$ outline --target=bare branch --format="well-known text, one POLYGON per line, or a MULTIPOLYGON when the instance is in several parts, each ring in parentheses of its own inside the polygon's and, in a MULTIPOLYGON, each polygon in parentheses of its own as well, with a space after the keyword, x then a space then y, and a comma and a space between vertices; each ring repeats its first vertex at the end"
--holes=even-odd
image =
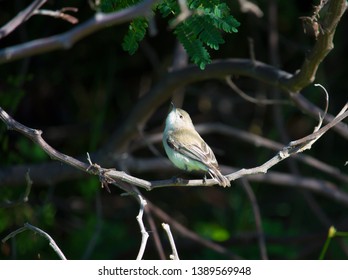
POLYGON ((272 167, 276 164, 294 154, 300 153, 307 149, 310 149, 311 145, 321 137, 326 131, 332 127, 337 123, 341 121, 348 116, 348 111, 344 111, 346 112, 334 119, 334 121, 328 124, 318 131, 313 133, 308 136, 298 140, 290 142, 288 146, 283 148, 277 155, 266 162, 260 166, 254 168, 248 169, 244 169, 226 176, 230 181, 235 180, 246 175, 261 173, 265 173, 272 167))
POLYGON ((31 4, 24 10, 22 11, 14 18, 0 29, 0 39, 1 39, 8 35, 20 25, 33 15, 37 9, 38 9, 48 1, 46 0, 36 0, 31 4))
POLYGON ((155 222, 153 216, 149 207, 146 207, 145 210, 147 221, 149 225, 151 234, 151 238, 152 237, 156 247, 158 253, 161 260, 165 260, 166 258, 162 244, 160 238, 155 222))
POLYGON ((256 229, 258 234, 258 238, 261 255, 261 258, 265 260, 268 259, 264 233, 262 228, 262 224, 260 210, 257 201, 256 197, 247 179, 244 178, 241 180, 242 184, 243 188, 244 188, 251 203, 252 208, 255 221, 256 229))
MULTIPOLYGON (((332 0, 327 2, 327 8, 319 24, 321 27, 321 32, 318 33, 317 39, 313 49, 305 59, 303 64, 301 68, 292 78, 285 82, 290 91, 296 93, 311 83, 315 80, 316 73, 318 68, 320 64, 326 56, 333 48, 333 39, 337 25, 346 10, 347 6, 347 0, 332 0)), ((316 9, 315 13, 320 13, 316 9)))
MULTIPOLYGON (((329 114, 324 114, 323 110, 322 110, 310 102, 300 94, 291 94, 290 97, 297 107, 303 111, 316 118, 318 118, 318 115, 323 116, 325 115, 324 123, 328 123, 333 121, 335 117, 329 114)), ((340 134, 343 137, 348 140, 348 125, 344 123, 338 123, 337 125, 333 127, 333 130, 340 134)))
POLYGON ((170 259, 175 260, 179 260, 179 256, 177 251, 174 239, 171 232, 170 227, 168 224, 164 223, 162 223, 162 226, 166 233, 168 237, 172 250, 172 254, 170 255, 170 259))
MULTIPOLYGON (((257 174, 249 174, 251 175, 246 177, 252 182, 257 182, 264 183, 265 185, 273 185, 282 186, 290 188, 308 190, 326 197, 344 205, 348 205, 348 194, 342 190, 336 185, 334 183, 312 177, 308 177, 279 172, 269 170, 266 174, 261 173, 257 174)), ((163 173, 175 172, 175 168, 171 165, 169 161, 165 161, 162 159, 150 159, 132 158, 130 156, 124 164, 128 167, 130 171, 140 173, 156 170, 163 173)), ((182 179, 178 180, 174 179, 168 179, 170 180, 154 181, 150 182, 150 189, 152 184, 153 188, 172 187, 181 187, 185 188, 189 187, 204 186, 208 187, 212 186, 214 182, 212 180, 212 185, 207 184, 209 180, 186 180, 182 179)), ((219 165, 224 174, 234 174, 237 172, 245 172, 233 167, 219 165)), ((238 173, 237 173, 238 177, 243 177, 238 173)))
POLYGON ((187 1, 185 0, 178 0, 178 2, 180 9, 180 13, 173 21, 171 25, 171 28, 174 28, 179 24, 184 21, 189 17, 193 14, 192 13, 189 9, 187 5, 187 1))
POLYGON ((21 204, 26 202, 29 200, 29 196, 31 189, 33 183, 30 178, 29 171, 26 172, 25 178, 27 185, 26 183, 26 188, 24 193, 18 200, 14 201, 5 201, 0 203, 0 208, 5 208, 14 207, 21 204))
MULTIPOLYGON (((202 135, 209 134, 217 134, 225 137, 234 138, 253 145, 256 147, 263 147, 274 151, 278 151, 282 149, 284 145, 275 141, 263 137, 255 134, 220 123, 206 123, 202 124, 195 125, 196 130, 202 135)), ((292 156, 293 158, 303 163, 329 175, 336 179, 340 180, 344 183, 348 183, 348 175, 346 175, 337 168, 321 161, 309 155, 303 154, 297 154, 292 156)), ((147 166, 151 167, 155 169, 159 166, 163 166, 164 164, 163 160, 158 159, 158 165, 153 166, 150 164, 150 160, 135 159, 130 156, 124 159, 127 163, 128 168, 136 172, 144 172, 148 171, 147 166), (148 161, 143 163, 142 161, 148 161)), ((133 149, 128 152, 130 153, 145 146, 145 143, 157 143, 162 141, 162 134, 157 132, 156 134, 150 135, 146 141, 139 141, 132 146, 133 149)), ((172 166, 170 163, 168 166, 172 166)))
POLYGON ((255 15, 255 16, 259 18, 263 17, 264 14, 262 10, 254 3, 248 0, 238 0, 241 10, 241 12, 246 13, 251 13, 255 15))
POLYGON ((322 88, 324 90, 326 103, 323 115, 322 116, 319 112, 319 124, 315 127, 314 132, 318 130, 319 130, 322 125, 323 121, 324 120, 326 116, 328 111, 329 101, 329 95, 325 88, 326 87, 324 87, 320 84, 314 84, 314 86, 318 86, 322 88))
POLYGON ((44 53, 60 49, 70 49, 75 43, 89 35, 90 35, 104 28, 130 21, 135 18, 141 16, 147 16, 151 10, 152 5, 158 0, 145 0, 136 5, 113 13, 106 14, 98 12, 94 17, 70 30, 64 33, 57 35, 24 43, 19 45, 13 46, 0 50, 0 64, 5 63, 26 57, 44 53))
POLYGON ((92 253, 95 249, 97 246, 98 241, 102 233, 102 226, 103 222, 102 217, 102 202, 100 192, 98 189, 95 198, 95 206, 96 220, 93 233, 89 241, 86 246, 85 250, 82 256, 82 259, 89 259, 92 253))
POLYGON ((78 19, 75 17, 71 15, 66 13, 68 11, 73 12, 77 12, 78 10, 77 8, 71 7, 66 7, 56 11, 46 10, 42 9, 34 11, 33 15, 38 15, 49 16, 67 21, 72 24, 76 24, 78 23, 78 19))
POLYGON ((166 223, 170 224, 172 228, 175 228, 176 232, 197 243, 218 253, 226 255, 232 259, 242 259, 242 257, 234 253, 228 249, 224 247, 219 244, 212 241, 204 238, 200 236, 196 233, 187 228, 177 221, 172 218, 160 208, 149 202, 148 206, 152 213, 160 219, 166 223))
MULTIPOLYGON (((287 89, 284 85, 284 81, 292 77, 290 73, 285 72, 274 67, 258 61, 254 61, 247 59, 227 59, 223 60, 217 60, 206 66, 205 71, 201 71, 198 67, 192 65, 170 72, 166 75, 145 95, 134 106, 127 119, 111 136, 107 144, 97 153, 100 155, 106 155, 121 154, 127 150, 130 140, 136 136, 136 132, 139 127, 143 126, 156 109, 166 101, 170 99, 175 90, 192 83, 215 78, 222 79, 229 75, 239 75, 246 76, 287 91, 287 89)), ((316 118, 321 110, 301 95, 297 94, 291 94, 290 97, 300 109, 308 113, 316 118)), ((338 123, 333 129, 348 140, 348 126, 343 123, 338 123)), ((330 122, 335 118, 328 113, 324 122, 330 122)), ((106 162, 110 161, 105 158, 106 162)))
MULTIPOLYGON (((25 135, 39 145, 47 153, 53 158, 80 169, 93 175, 98 175, 100 179, 108 184, 114 184, 127 192, 136 194, 137 192, 132 191, 130 184, 136 186, 151 190, 155 188, 173 186, 212 186, 217 183, 211 179, 203 180, 187 180, 178 178, 168 180, 152 181, 152 182, 137 178, 133 176, 129 175, 124 172, 110 169, 105 169, 95 164, 91 166, 78 160, 63 154, 55 150, 44 141, 38 131, 33 129, 28 128, 12 119, 7 113, 0 108, 0 118, 6 123, 8 127, 17 131, 25 135)), ((325 133, 331 127, 348 116, 348 111, 342 110, 333 123, 328 124, 316 132, 308 136, 297 141, 294 141, 295 145, 290 145, 284 148, 274 157, 260 166, 253 168, 240 170, 227 175, 228 179, 232 181, 245 176, 261 173, 265 173, 273 166, 286 158, 303 151, 309 141, 315 141, 325 133)), ((342 194, 339 190, 334 190, 331 188, 323 189, 323 187, 317 187, 315 191, 324 193, 328 196, 342 202, 347 203, 346 195, 342 194)), ((342 109, 347 109, 346 106, 342 109)))
POLYGON ((262 99, 258 99, 248 95, 237 86, 232 80, 230 76, 229 76, 225 78, 227 85, 241 97, 245 100, 252 103, 259 105, 272 105, 277 104, 288 105, 292 105, 292 103, 287 100, 282 100, 262 99))
POLYGON ((340 122, 348 116, 348 102, 342 109, 340 113, 329 123, 320 129, 317 130, 311 134, 298 140, 290 142, 290 146, 293 147, 298 146, 302 146, 300 151, 307 150, 305 149, 310 149, 311 145, 316 141, 325 133, 334 126, 338 123, 340 122))
POLYGON ((13 130, 19 132, 24 135, 35 143, 36 143, 53 159, 61 161, 67 163, 72 166, 78 169, 85 171, 88 169, 89 165, 78 160, 74 158, 61 153, 54 149, 44 141, 45 140, 41 137, 42 131, 30 128, 27 127, 18 122, 11 117, 0 107, 0 118, 7 126, 8 130, 13 130))
POLYGON ((142 237, 141 244, 136 260, 141 260, 145 251, 146 246, 149 235, 145 228, 143 221, 143 217, 144 209, 147 203, 145 199, 139 194, 137 196, 140 206, 139 212, 136 218, 136 219, 138 222, 141 232, 142 237))
POLYGON ((29 230, 34 231, 34 232, 39 234, 45 238, 49 241, 49 244, 52 248, 62 260, 66 260, 66 258, 63 253, 57 245, 52 237, 44 231, 28 223, 25 223, 23 227, 16 230, 11 233, 4 238, 2 240, 3 243, 7 241, 9 239, 14 237, 18 234, 26 230, 29 230))

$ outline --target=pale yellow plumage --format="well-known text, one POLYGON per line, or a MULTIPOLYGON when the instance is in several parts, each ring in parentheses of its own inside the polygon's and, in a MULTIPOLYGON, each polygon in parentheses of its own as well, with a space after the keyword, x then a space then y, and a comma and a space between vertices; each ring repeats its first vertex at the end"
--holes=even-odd
POLYGON ((222 187, 230 186, 229 180, 224 176, 223 176, 219 170, 218 163, 212 150, 200 136, 194 127, 190 117, 187 112, 172 105, 172 109, 168 115, 166 121, 166 126, 163 135, 163 145, 168 156, 175 166, 186 171, 199 171, 208 172, 214 180, 215 179, 222 187))

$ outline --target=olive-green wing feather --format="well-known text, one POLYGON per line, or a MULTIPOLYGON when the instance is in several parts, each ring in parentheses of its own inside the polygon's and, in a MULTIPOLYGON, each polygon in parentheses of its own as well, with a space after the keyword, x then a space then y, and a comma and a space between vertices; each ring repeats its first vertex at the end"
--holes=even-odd
POLYGON ((168 145, 172 148, 178 152, 191 159, 202 163, 209 168, 212 166, 217 167, 218 165, 214 154, 211 149, 204 141, 199 135, 196 131, 186 130, 181 130, 174 133, 170 134, 167 140, 168 145))

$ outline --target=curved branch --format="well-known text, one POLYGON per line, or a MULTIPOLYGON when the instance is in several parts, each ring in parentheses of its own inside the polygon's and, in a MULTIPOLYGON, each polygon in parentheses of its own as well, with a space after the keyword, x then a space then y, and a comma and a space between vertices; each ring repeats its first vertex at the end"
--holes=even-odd
MULTIPOLYGON (((305 59, 301 68, 292 78, 285 82, 286 85, 291 92, 298 92, 310 84, 315 80, 315 76, 318 68, 320 64, 331 50, 333 49, 333 39, 335 32, 337 26, 342 16, 346 10, 347 6, 347 0, 331 0, 327 2, 327 8, 324 15, 322 19, 319 23, 317 22, 318 18, 314 15, 316 17, 311 20, 315 20, 314 24, 319 24, 320 32, 318 34, 316 43, 313 48, 309 54, 305 59)), ((320 11, 316 11, 317 15, 320 11)))
POLYGON ((121 153, 127 150, 129 142, 137 133, 137 128, 143 126, 156 109, 172 96, 174 91, 189 84, 209 79, 223 79, 227 76, 234 75, 238 75, 250 77, 276 87, 287 89, 283 86, 283 81, 290 78, 291 74, 261 62, 247 59, 227 59, 223 60, 217 60, 206 66, 205 71, 201 71, 197 66, 192 65, 170 72, 166 75, 145 95, 134 106, 127 119, 120 128, 116 130, 110 138, 108 144, 98 153, 104 155, 108 154, 112 157, 112 153, 121 153))
POLYGON ((38 9, 48 1, 46 0, 36 0, 25 9, 22 11, 15 17, 6 24, 1 28, 0 29, 0 39, 4 38, 6 36, 16 29, 16 28, 33 15, 37 9, 38 9))
POLYGON ((166 233, 168 237, 170 245, 171 245, 172 250, 172 254, 170 255, 170 259, 177 260, 179 260, 179 256, 177 251, 174 239, 170 229, 170 226, 167 224, 166 223, 162 223, 162 226, 166 233))
POLYGON ((265 239, 265 235, 262 226, 262 221, 261 217, 260 210, 255 194, 252 188, 247 179, 243 178, 241 181, 244 189, 250 201, 253 212, 253 214, 255 222, 256 230, 258 234, 258 240, 260 251, 261 259, 266 260, 268 259, 268 257, 265 239))
MULTIPOLYGON (((122 171, 105 169, 95 164, 89 165, 71 157, 60 153, 48 145, 42 138, 38 131, 27 127, 19 123, 13 119, 0 107, 0 117, 8 127, 17 131, 25 135, 41 147, 51 157, 76 168, 83 170, 87 173, 94 175, 98 175, 102 182, 102 186, 106 184, 113 184, 130 193, 130 186, 135 186, 144 188, 147 190, 152 190, 155 188, 173 186, 214 186, 216 183, 213 179, 195 180, 174 179, 157 181, 148 181, 129 175, 122 171)), ((303 152, 305 149, 309 149, 313 143, 319 139, 325 132, 335 124, 335 122, 328 124, 321 129, 315 132, 308 137, 303 138, 297 141, 293 141, 294 144, 286 147, 281 150, 272 158, 263 164, 257 167, 246 169, 242 169, 236 172, 231 173, 225 176, 231 181, 244 177, 261 173, 265 174, 269 169, 281 161, 295 154, 303 152)), ((311 190, 322 193, 331 198, 343 203, 348 204, 348 195, 338 190, 328 183, 317 186, 311 190)), ((345 106, 335 119, 336 123, 344 118, 348 116, 347 106, 345 106)))
POLYGON ((10 47, 0 50, 0 64, 5 63, 19 59, 60 49, 69 49, 78 41, 96 32, 107 27, 127 22, 139 16, 146 16, 150 13, 152 5, 157 1, 155 0, 145 0, 134 6, 112 13, 107 14, 103 13, 97 13, 94 17, 70 30, 64 33, 46 38, 34 40, 29 42, 10 47))
MULTIPOLYGON (((225 59, 223 60, 216 60, 206 67, 205 71, 201 71, 197 66, 192 65, 170 72, 161 79, 147 94, 140 98, 138 102, 132 109, 126 121, 114 132, 106 146, 98 153, 98 159, 104 159, 105 155, 113 156, 113 153, 122 153, 126 150, 131 139, 137 135, 137 131, 139 127, 143 126, 156 109, 172 96, 174 91, 189 84, 209 79, 223 79, 227 76, 234 75, 246 76, 283 90, 288 93, 289 89, 286 84, 287 80, 291 79, 292 74, 261 62, 248 59, 225 59)), ((296 103, 298 107, 316 118, 318 117, 318 113, 323 111, 299 94, 291 94, 290 98, 296 103)), ((338 123, 333 129, 348 140, 348 126, 343 123, 338 123)), ((325 122, 329 122, 333 120, 334 116, 327 114, 325 118, 325 122)), ((112 159, 105 159, 107 165, 112 159)))
POLYGON ((41 138, 42 131, 30 128, 27 127, 18 122, 11 117, 0 107, 0 119, 7 125, 7 129, 12 130, 19 132, 24 135, 35 143, 39 145, 52 159, 58 160, 62 162, 68 163, 72 166, 76 168, 84 171, 88 169, 89 165, 78 160, 74 158, 59 152, 46 143, 42 137, 41 138))
POLYGON ((52 248, 62 260, 67 260, 65 256, 56 243, 52 237, 44 231, 28 223, 25 223, 24 226, 12 232, 4 238, 2 240, 3 243, 7 241, 9 238, 13 238, 14 237, 18 234, 26 230, 31 230, 39 234, 45 238, 49 241, 49 244, 52 248))
POLYGON ((136 219, 139 225, 142 237, 141 242, 141 243, 138 254, 136 259, 140 261, 143 257, 147 243, 147 242, 149 235, 145 228, 143 221, 143 216, 144 210, 146 206, 147 202, 139 193, 137 196, 137 200, 139 201, 140 207, 138 215, 137 214, 136 219))

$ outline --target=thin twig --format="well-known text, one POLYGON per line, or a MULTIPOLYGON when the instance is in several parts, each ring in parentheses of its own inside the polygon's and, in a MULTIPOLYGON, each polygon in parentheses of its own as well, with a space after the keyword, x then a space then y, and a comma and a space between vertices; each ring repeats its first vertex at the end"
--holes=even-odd
MULTIPOLYGON (((242 177, 249 175, 257 174, 261 173, 265 174, 271 168, 275 165, 287 158, 295 154, 300 153, 307 149, 310 149, 312 144, 318 140, 322 135, 336 124, 341 121, 348 116, 348 111, 344 111, 348 109, 348 103, 336 117, 333 121, 317 131, 307 136, 295 141, 290 142, 290 144, 281 150, 272 158, 266 162, 259 166, 253 168, 247 169, 242 169, 226 176, 231 182, 242 177)), ((213 179, 208 179, 203 182, 200 180, 184 180, 176 178, 172 184, 173 185, 194 185, 200 182, 204 184, 202 185, 210 186, 215 184, 213 179)), ((151 189, 166 186, 160 183, 158 185, 152 184, 151 189)))
MULTIPOLYGON (((145 0, 133 6, 111 13, 106 14, 99 12, 95 14, 95 16, 85 22, 78 25, 69 31, 56 35, 42 39, 42 38, 21 44, 13 46, 0 50, 0 64, 26 57, 53 51, 60 49, 69 49, 78 41, 100 30, 110 26, 124 23, 140 16, 145 16, 149 15, 152 5, 159 0, 145 0)), ((40 2, 46 2, 45 0, 40 2)))
POLYGON ((140 136, 140 137, 145 144, 146 142, 146 144, 148 148, 152 153, 154 155, 158 157, 162 157, 162 154, 160 152, 151 142, 147 141, 148 137, 147 138, 142 128, 140 127, 138 127, 138 132, 140 136))
MULTIPOLYGON (((348 194, 341 188, 332 182, 317 178, 302 176, 280 172, 272 171, 268 170, 266 174, 258 173, 260 174, 253 174, 247 177, 251 182, 258 182, 263 183, 266 185, 273 185, 286 187, 296 189, 308 190, 321 195, 336 202, 344 205, 348 205, 348 194)), ((125 164, 132 172, 141 173, 147 173, 156 170, 162 173, 166 173, 175 172, 176 169, 171 165, 169 161, 154 158, 150 159, 128 157, 125 164)), ((153 188, 174 187, 181 187, 185 188, 190 187, 211 187, 202 180, 186 180, 182 179, 178 180, 172 179, 167 180, 153 181, 149 182, 150 188, 152 184, 153 188)), ((220 164, 223 174, 233 174, 241 170, 220 164)))
POLYGON ((317 130, 311 134, 307 136, 297 140, 290 142, 290 146, 294 147, 297 146, 302 146, 301 151, 305 150, 306 149, 310 149, 311 145, 316 141, 325 133, 334 126, 338 123, 340 122, 348 116, 348 110, 347 112, 348 106, 348 102, 343 108, 339 114, 329 123, 320 129, 317 130))
POLYGON ((33 15, 33 13, 47 2, 47 0, 36 0, 25 9, 22 11, 15 17, 0 29, 0 39, 4 38, 6 36, 12 32, 20 25, 33 15))
MULTIPOLYGON (((292 75, 277 68, 257 61, 254 62, 248 59, 228 59, 213 62, 206 67, 205 71, 201 71, 198 67, 190 65, 186 67, 171 72, 166 75, 146 94, 142 96, 132 109, 127 119, 109 138, 108 143, 97 153, 104 156, 116 153, 122 153, 128 150, 130 141, 135 137, 137 132, 136 127, 144 125, 158 107, 171 98, 174 90, 178 88, 183 87, 191 83, 216 78, 220 79, 232 74, 247 76, 284 90, 288 89, 282 87, 284 80, 289 79, 292 75)), ((317 118, 320 109, 299 94, 294 94, 290 96, 297 106, 302 110, 317 118)), ((339 123, 333 129, 348 140, 348 129, 347 125, 343 123, 339 123)), ((325 121, 330 122, 334 117, 328 114, 325 121)))
POLYGON ((256 197, 247 179, 243 178, 241 181, 243 187, 246 192, 249 199, 251 203, 252 208, 255 221, 256 229, 256 230, 258 234, 258 241, 262 260, 267 260, 268 258, 265 239, 265 235, 263 231, 261 217, 260 210, 257 201, 256 197))
POLYGON ((28 201, 29 199, 29 195, 31 191, 32 185, 33 183, 31 179, 30 180, 29 170, 28 170, 25 176, 26 184, 26 188, 23 194, 20 198, 15 201, 9 201, 5 200, 5 201, 0 203, 0 208, 8 208, 17 206, 28 201))
MULTIPOLYGON (((91 174, 98 175, 101 180, 107 184, 113 184, 131 193, 132 191, 129 184, 151 190, 155 188, 173 186, 212 186, 217 183, 212 179, 200 180, 187 180, 179 178, 159 181, 148 181, 130 175, 124 172, 111 169, 105 169, 95 164, 91 166, 78 160, 62 154, 51 147, 41 138, 41 133, 36 130, 28 128, 12 119, 7 113, 0 108, 0 118, 6 123, 8 127, 13 129, 25 135, 39 145, 47 153, 53 158, 57 159, 69 165, 71 165, 91 174)), ((242 169, 236 172, 227 175, 227 178, 232 181, 242 177, 261 173, 264 174, 272 167, 281 161, 302 151, 309 148, 308 143, 312 144, 316 141, 329 129, 348 116, 348 110, 343 113, 347 106, 345 106, 339 115, 335 118, 333 122, 328 124, 322 128, 308 136, 296 141, 291 142, 290 145, 279 151, 278 154, 263 164, 254 168, 242 169)), ((339 190, 335 190, 335 195, 332 190, 327 190, 323 193, 337 199, 336 192, 339 190)), ((344 194, 338 201, 344 201, 345 197, 344 194)), ((323 189, 319 188, 317 191, 323 192, 323 189)))
POLYGON ((138 223, 139 223, 142 235, 142 240, 141 245, 137 259, 141 259, 145 250, 148 234, 145 229, 142 219, 144 209, 146 202, 139 193, 136 188, 132 188, 128 183, 135 185, 134 182, 138 182, 142 181, 148 183, 142 179, 138 179, 123 172, 101 168, 98 164, 93 164, 88 153, 87 154, 87 159, 91 165, 82 162, 76 159, 59 152, 47 144, 41 136, 42 132, 38 130, 32 129, 25 126, 16 121, 12 118, 0 107, 0 117, 5 123, 9 129, 12 129, 22 133, 34 142, 38 144, 50 157, 68 164, 94 175, 98 175, 102 183, 102 186, 108 187, 108 184, 113 184, 124 190, 128 193, 136 196, 140 204, 140 209, 137 218, 138 223), (117 177, 111 176, 117 174, 117 177))
POLYGON ((138 193, 137 197, 140 204, 140 207, 138 215, 137 214, 136 219, 139 225, 142 237, 141 243, 138 254, 136 259, 140 261, 143 257, 145 250, 147 242, 149 235, 145 228, 143 221, 143 217, 144 209, 147 203, 145 199, 139 194, 138 193))
MULTIPOLYGON (((327 2, 327 4, 325 8, 326 10, 323 16, 321 16, 321 20, 319 24, 322 26, 321 30, 323 31, 317 34, 317 39, 315 44, 313 48, 304 61, 300 70, 290 79, 285 82, 291 92, 297 93, 315 80, 316 73, 318 68, 320 64, 327 55, 333 48, 333 39, 336 29, 338 23, 340 19, 346 10, 347 6, 347 0, 332 0, 327 2)), ((317 14, 320 12, 316 10, 315 13, 317 14)), ((323 6, 318 7, 321 9, 323 6)))
POLYGON ((228 86, 234 91, 241 97, 247 101, 258 105, 272 105, 277 104, 288 105, 292 105, 288 100, 284 100, 264 99, 258 99, 251 96, 250 96, 240 89, 232 80, 230 76, 227 76, 225 79, 228 86))
POLYGON ((324 90, 325 96, 325 107, 323 115, 322 116, 319 112, 319 124, 314 128, 314 132, 318 131, 322 125, 323 121, 325 118, 327 114, 329 105, 329 95, 325 87, 320 84, 314 84, 314 86, 316 86, 320 87, 324 90))
POLYGON ((78 19, 75 17, 71 15, 66 13, 68 11, 77 13, 78 9, 74 7, 65 7, 61 9, 56 11, 41 9, 34 11, 33 15, 39 15, 48 16, 65 20, 72 24, 76 24, 78 23, 78 19))
POLYGON ((262 10, 254 3, 250 1, 246 0, 238 0, 240 6, 241 12, 245 13, 249 13, 253 14, 257 17, 259 18, 263 17, 264 14, 262 10))
POLYGON ((102 213, 102 204, 100 192, 100 189, 97 189, 96 195, 95 198, 95 206, 96 220, 93 233, 88 243, 82 256, 82 259, 89 259, 93 251, 96 247, 101 235, 102 231, 103 220, 102 213))
MULTIPOLYGON (((248 143, 258 148, 263 147, 274 151, 278 151, 282 149, 284 145, 256 134, 239 129, 220 123, 204 123, 194 126, 200 135, 213 134, 217 134, 225 137, 237 139, 244 143, 248 143)), ((321 161, 309 155, 303 154, 297 154, 293 156, 293 158, 305 164, 321 171, 332 176, 334 178, 348 184, 348 176, 343 173, 339 169, 321 161)), ((127 165, 133 170, 137 172, 145 172, 152 167, 151 160, 140 159, 136 160, 130 156, 124 160, 129 162, 127 165)), ((147 142, 154 143, 159 143, 162 139, 162 133, 157 133, 148 136, 147 142)), ((131 153, 136 150, 145 147, 144 141, 138 141, 132 145, 133 149, 129 151, 131 153)), ((152 160, 155 163, 156 160, 159 164, 154 164, 157 169, 159 165, 164 166, 165 163, 159 163, 160 159, 152 160)), ((172 166, 170 163, 168 166, 172 166)))
POLYGON ((219 244, 212 241, 204 238, 200 236, 196 233, 187 228, 177 221, 175 220, 161 209, 150 202, 148 202, 148 206, 153 214, 166 223, 170 224, 172 228, 175 228, 176 232, 197 243, 218 253, 223 254, 227 256, 232 259, 243 259, 242 257, 232 252, 231 250, 224 247, 219 244))
POLYGON ((167 223, 162 223, 162 226, 166 233, 168 237, 172 250, 172 254, 170 255, 170 259, 175 260, 179 260, 179 256, 177 251, 174 239, 171 232, 170 227, 167 223))
POLYGON ((178 16, 171 22, 171 28, 174 28, 179 24, 184 21, 189 17, 193 14, 192 13, 188 7, 187 5, 187 1, 185 0, 178 0, 178 3, 180 8, 180 12, 178 16))
POLYGON ((35 232, 39 234, 45 238, 49 241, 49 244, 52 248, 62 260, 66 260, 66 258, 63 253, 57 245, 52 237, 44 231, 28 223, 25 223, 23 227, 16 230, 9 234, 4 238, 2 240, 3 244, 5 242, 9 239, 14 237, 18 234, 26 230, 30 230, 35 232))
POLYGON ((159 235, 155 222, 150 209, 148 208, 150 207, 145 207, 146 218, 150 228, 151 236, 153 239, 156 248, 158 253, 161 260, 165 260, 166 258, 164 251, 159 235))

